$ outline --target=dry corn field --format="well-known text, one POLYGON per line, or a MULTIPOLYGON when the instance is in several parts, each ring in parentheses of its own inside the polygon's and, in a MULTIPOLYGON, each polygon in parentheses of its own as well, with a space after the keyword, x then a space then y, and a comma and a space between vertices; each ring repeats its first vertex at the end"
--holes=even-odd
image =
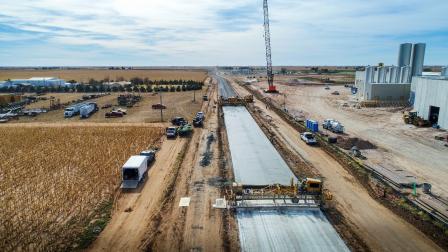
POLYGON ((123 126, 113 127, 107 126, 85 127, 34 127, 28 128, 8 127, 0 128, 0 250, 7 251, 17 250, 50 251, 71 250, 74 242, 84 231, 87 224, 94 218, 93 214, 101 204, 110 203, 118 189, 120 182, 120 168, 130 155, 137 154, 150 145, 158 145, 164 129, 156 127, 134 126, 123 126))

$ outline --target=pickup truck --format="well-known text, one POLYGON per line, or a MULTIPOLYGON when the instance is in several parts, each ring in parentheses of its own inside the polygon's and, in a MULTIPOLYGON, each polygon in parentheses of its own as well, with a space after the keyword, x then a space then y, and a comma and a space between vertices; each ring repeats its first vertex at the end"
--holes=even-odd
POLYGON ((188 123, 184 118, 180 117, 176 117, 172 119, 171 122, 173 125, 177 126, 181 126, 188 123))
POLYGON ((317 143, 317 142, 315 138, 313 133, 309 132, 305 132, 305 133, 300 134, 301 139, 307 144, 310 145, 316 145, 317 143))
POLYGON ((167 138, 176 138, 177 136, 177 128, 175 127, 170 127, 166 128, 166 134, 167 138))

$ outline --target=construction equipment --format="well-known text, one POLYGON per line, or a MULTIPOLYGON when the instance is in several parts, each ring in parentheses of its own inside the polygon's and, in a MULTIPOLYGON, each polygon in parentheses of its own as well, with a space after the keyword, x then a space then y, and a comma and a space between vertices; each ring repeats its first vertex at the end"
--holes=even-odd
POLYGON ((244 106, 248 104, 249 103, 253 103, 254 101, 253 95, 249 95, 242 97, 242 98, 238 96, 234 97, 227 97, 227 98, 222 96, 219 98, 218 103, 221 106, 244 106))
POLYGON ((296 184, 292 178, 290 185, 282 185, 278 184, 266 185, 244 185, 235 183, 225 191, 225 198, 217 199, 215 204, 212 206, 215 208, 317 208, 321 207, 324 202, 332 200, 333 196, 329 191, 323 188, 323 184, 320 179, 307 178, 298 180, 296 184))
POLYGON ((264 29, 265 33, 264 35, 265 39, 266 53, 267 73, 268 85, 268 89, 264 92, 271 93, 278 93, 278 92, 274 84, 274 76, 272 66, 271 48, 270 35, 270 30, 269 15, 268 4, 267 0, 263 0, 264 18, 264 29))
POLYGON ((332 119, 325 119, 322 125, 323 128, 331 131, 334 133, 343 133, 344 131, 344 127, 341 123, 336 120, 332 119))
POLYGON ((117 97, 117 101, 120 106, 122 106, 133 107, 137 102, 141 101, 142 97, 138 95, 128 94, 124 94, 126 95, 120 95, 117 97))
POLYGON ((415 119, 416 121, 417 116, 417 112, 415 111, 405 111, 403 115, 403 119, 406 124, 414 124, 415 119))

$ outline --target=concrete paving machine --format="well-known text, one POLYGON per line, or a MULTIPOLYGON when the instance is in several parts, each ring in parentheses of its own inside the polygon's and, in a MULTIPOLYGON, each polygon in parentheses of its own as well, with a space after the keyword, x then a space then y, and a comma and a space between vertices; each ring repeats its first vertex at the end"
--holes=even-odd
POLYGON ((217 199, 215 204, 212 206, 215 208, 227 209, 250 208, 261 208, 265 209, 274 208, 319 208, 327 202, 332 200, 333 196, 329 191, 323 188, 323 182, 319 179, 307 178, 296 182, 295 183, 293 178, 290 185, 282 185, 278 184, 266 185, 244 185, 235 183, 230 187, 226 189, 224 198, 217 199))
POLYGON ((254 103, 254 99, 253 95, 246 95, 248 96, 240 97, 239 96, 233 97, 227 97, 227 98, 222 96, 219 98, 218 103, 221 106, 244 106, 250 103, 254 103))

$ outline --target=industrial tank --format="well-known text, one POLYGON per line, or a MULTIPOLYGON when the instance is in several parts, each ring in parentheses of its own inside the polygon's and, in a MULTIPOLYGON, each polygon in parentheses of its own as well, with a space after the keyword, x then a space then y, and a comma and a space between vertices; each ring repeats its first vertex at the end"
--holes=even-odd
POLYGON ((404 66, 411 65, 412 44, 412 43, 404 43, 400 45, 399 52, 398 63, 398 67, 402 67, 404 66))
POLYGON ((448 67, 442 67, 441 76, 448 77, 448 67))
POLYGON ((412 76, 421 76, 423 72, 424 61, 426 45, 425 43, 416 43, 418 44, 414 44, 412 59, 412 68, 411 72, 412 76))

